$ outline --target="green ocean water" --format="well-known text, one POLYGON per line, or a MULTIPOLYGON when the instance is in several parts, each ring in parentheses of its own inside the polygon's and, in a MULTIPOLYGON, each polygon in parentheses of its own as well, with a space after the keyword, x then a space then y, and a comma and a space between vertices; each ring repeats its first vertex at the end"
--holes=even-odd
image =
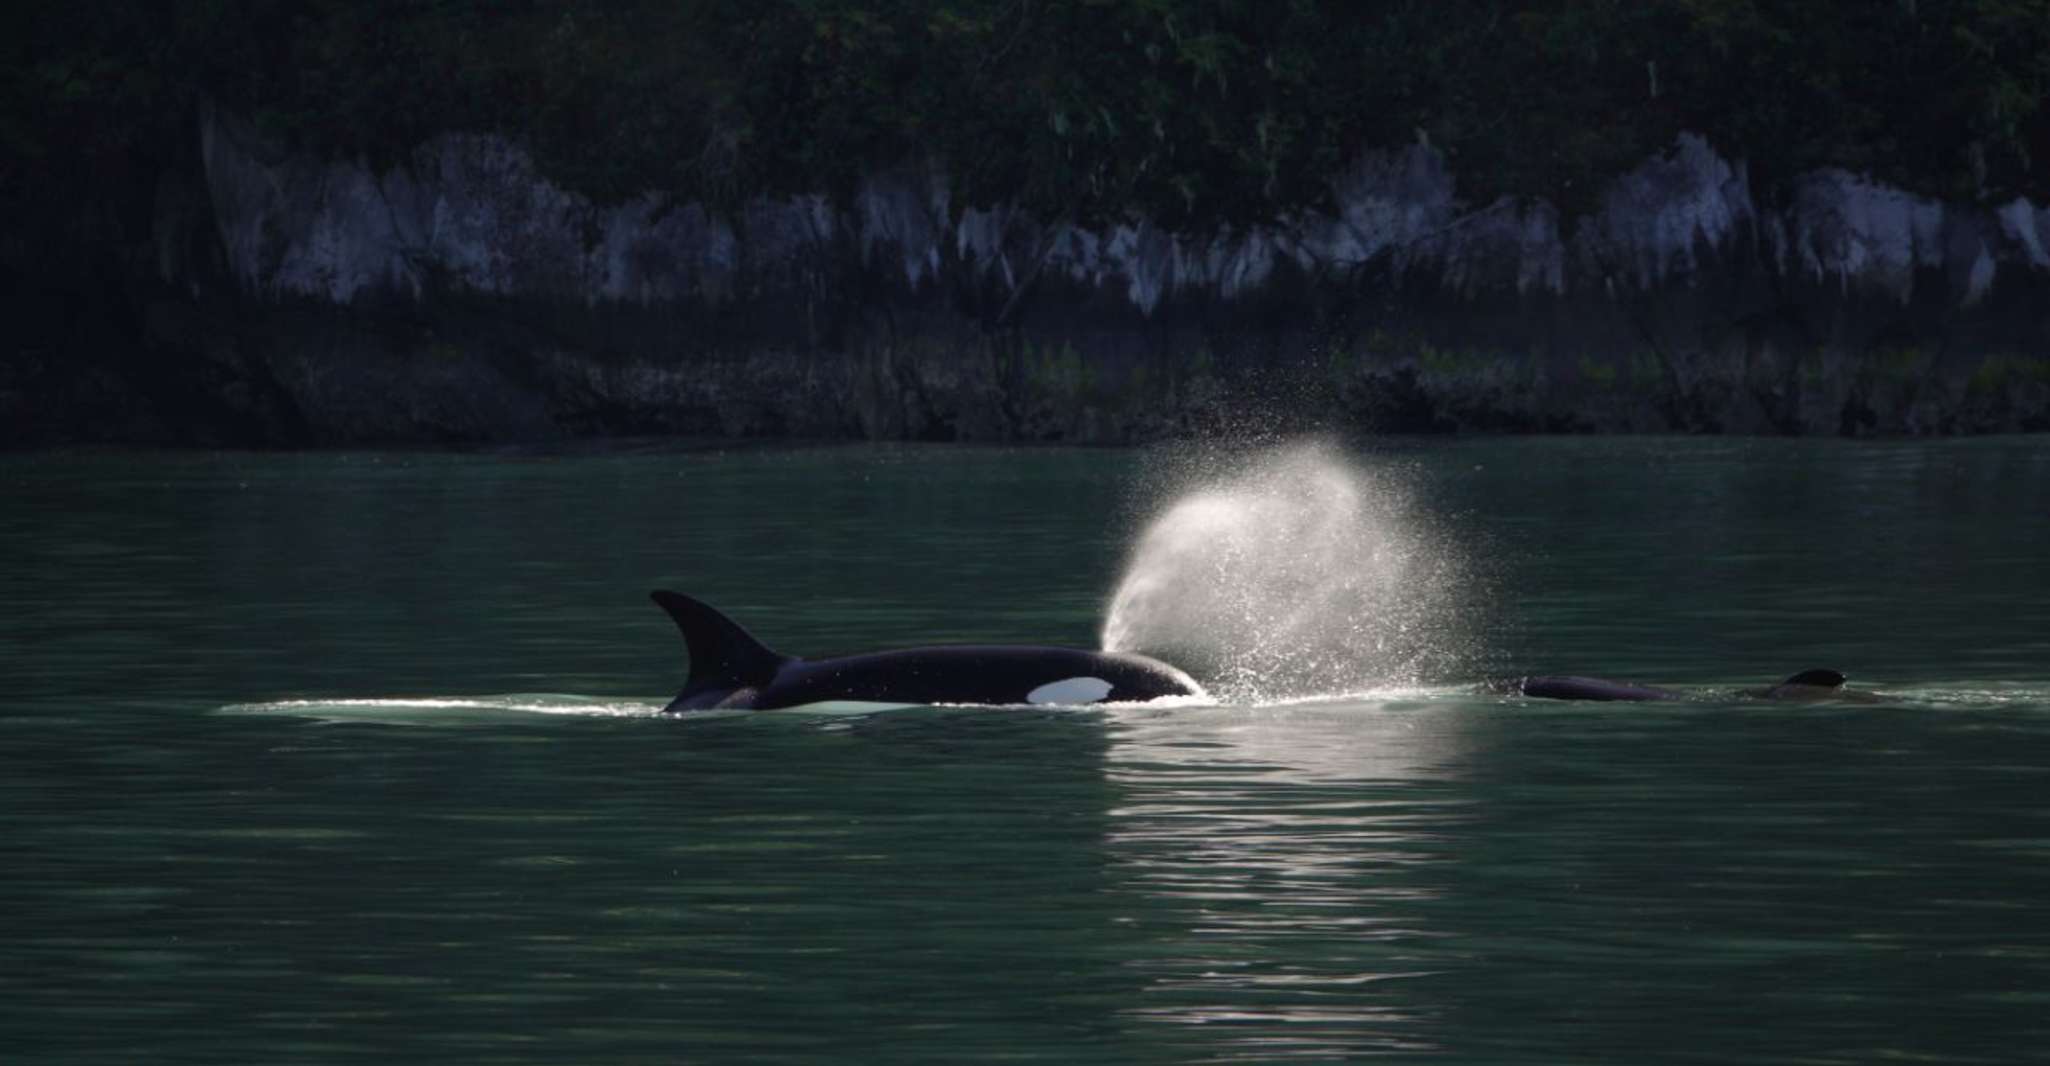
POLYGON ((681 642, 644 593, 671 586, 720 605, 779 650, 806 655, 963 640, 1093 644, 1140 530, 1220 461, 1212 452, 881 447, 544 454, 44 454, 0 458, 0 1062, 17 1062, 1460 1062, 2039 1062, 2050 1034, 2050 438, 1932 441, 1559 439, 1368 443, 1344 461, 1400 492, 1428 547, 1461 561, 1460 599, 1422 635, 1445 646, 1424 673, 1341 691, 1169 707, 837 710, 661 718, 685 670, 681 642), (1678 686, 1702 697, 1679 705, 1568 705, 1485 695, 1476 681, 1526 671, 1586 673, 1678 686), (1810 665, 1840 667, 1878 702, 1787 706, 1728 697, 1810 665))

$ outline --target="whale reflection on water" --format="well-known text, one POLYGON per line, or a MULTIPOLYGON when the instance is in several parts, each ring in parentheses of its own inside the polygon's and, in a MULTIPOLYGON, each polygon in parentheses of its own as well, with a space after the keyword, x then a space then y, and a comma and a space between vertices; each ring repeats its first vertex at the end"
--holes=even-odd
POLYGON ((1134 911, 1157 928, 1158 946, 1125 964, 1146 978, 1146 1006, 1125 1012, 1134 1023, 1200 1025, 1227 1022, 1243 1025, 1243 1054, 1277 1054, 1277 1033, 1286 1032, 1295 1052, 1358 1054, 1428 1048, 1427 998, 1405 989, 1432 969, 1416 948, 1437 938, 1425 910, 1441 893, 1455 828, 1465 816, 1458 786, 1467 752, 1458 716, 1423 708, 1399 709, 1356 703, 1280 707, 1109 711, 1106 774, 1115 791, 1104 842, 1119 889, 1135 896, 1134 911))

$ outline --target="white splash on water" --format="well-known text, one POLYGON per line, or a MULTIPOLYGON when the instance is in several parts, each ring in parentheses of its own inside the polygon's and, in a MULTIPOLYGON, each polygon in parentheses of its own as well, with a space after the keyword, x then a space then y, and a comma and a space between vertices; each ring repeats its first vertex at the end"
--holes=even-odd
POLYGON ((1413 509, 1410 494, 1395 474, 1360 466, 1329 443, 1314 442, 1272 448, 1218 462, 1199 462, 1191 485, 1151 521, 1137 541, 1107 612, 1101 640, 1105 651, 1141 651, 1183 666, 1229 701, 1264 701, 1416 685, 1461 659, 1467 642, 1458 624, 1468 583, 1464 561, 1413 509))

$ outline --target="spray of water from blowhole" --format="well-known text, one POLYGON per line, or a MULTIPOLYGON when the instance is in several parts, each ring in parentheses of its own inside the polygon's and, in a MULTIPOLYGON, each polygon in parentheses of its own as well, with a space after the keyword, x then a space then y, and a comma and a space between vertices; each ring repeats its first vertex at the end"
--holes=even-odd
POLYGON ((1236 705, 1410 689, 1452 676, 1470 656, 1472 605, 1478 601, 1472 570, 1455 543, 1416 506, 1411 473, 1398 463, 1358 460, 1327 439, 1252 447, 1181 450, 1156 462, 1151 483, 1165 503, 1142 525, 1107 609, 1101 640, 1104 650, 1151 654, 1188 669, 1218 698, 1236 705))

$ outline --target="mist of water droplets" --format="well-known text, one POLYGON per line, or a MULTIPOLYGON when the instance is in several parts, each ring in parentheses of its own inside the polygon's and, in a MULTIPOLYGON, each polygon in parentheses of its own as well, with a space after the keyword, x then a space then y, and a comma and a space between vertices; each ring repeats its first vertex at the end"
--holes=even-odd
POLYGON ((1460 619, 1468 591, 1467 570, 1450 541, 1415 512, 1399 474, 1362 465, 1328 443, 1303 443, 1197 463, 1179 479, 1183 487, 1146 526, 1136 542, 1108 610, 1102 636, 1104 650, 1145 652, 1178 664, 1204 680, 1214 693, 1235 702, 1298 698, 1414 685, 1449 671, 1467 645, 1460 619))

